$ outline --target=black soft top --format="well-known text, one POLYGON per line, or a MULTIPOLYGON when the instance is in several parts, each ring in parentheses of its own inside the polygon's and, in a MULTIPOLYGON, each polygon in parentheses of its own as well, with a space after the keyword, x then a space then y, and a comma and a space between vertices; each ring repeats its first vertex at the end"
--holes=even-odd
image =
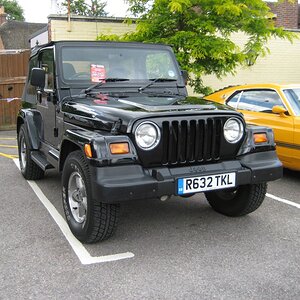
POLYGON ((171 45, 153 43, 131 42, 126 42, 104 41, 90 41, 70 40, 65 40, 61 41, 52 41, 46 44, 35 46, 35 47, 31 49, 31 56, 32 56, 36 55, 39 51, 45 48, 55 45, 62 46, 66 45, 70 46, 71 45, 78 46, 82 45, 91 46, 108 46, 108 45, 116 48, 120 47, 124 47, 124 46, 132 48, 148 48, 163 49, 167 49, 165 48, 171 49, 171 45))

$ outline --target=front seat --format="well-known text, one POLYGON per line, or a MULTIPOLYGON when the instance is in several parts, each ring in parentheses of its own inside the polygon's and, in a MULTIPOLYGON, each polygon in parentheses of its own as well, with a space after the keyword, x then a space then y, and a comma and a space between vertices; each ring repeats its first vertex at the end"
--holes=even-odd
POLYGON ((74 66, 70 63, 63 63, 63 75, 65 79, 71 79, 76 73, 74 66))

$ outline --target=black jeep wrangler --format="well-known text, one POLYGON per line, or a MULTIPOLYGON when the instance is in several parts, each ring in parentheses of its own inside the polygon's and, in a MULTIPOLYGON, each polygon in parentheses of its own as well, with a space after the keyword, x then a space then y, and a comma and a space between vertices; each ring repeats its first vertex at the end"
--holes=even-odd
POLYGON ((187 197, 203 191, 212 209, 229 216, 241 216, 252 212, 258 208, 264 200, 268 181, 279 179, 282 175, 282 166, 276 155, 272 130, 264 127, 246 125, 242 115, 228 107, 195 97, 187 97, 184 74, 181 70, 170 47, 165 45, 135 43, 60 41, 47 44, 33 49, 29 64, 29 73, 23 96, 24 104, 18 115, 17 126, 19 154, 21 172, 26 179, 41 179, 47 169, 54 168, 62 173, 62 195, 64 212, 71 231, 82 242, 91 243, 106 239, 112 235, 116 227, 120 201, 158 198, 165 200, 172 195, 187 197))

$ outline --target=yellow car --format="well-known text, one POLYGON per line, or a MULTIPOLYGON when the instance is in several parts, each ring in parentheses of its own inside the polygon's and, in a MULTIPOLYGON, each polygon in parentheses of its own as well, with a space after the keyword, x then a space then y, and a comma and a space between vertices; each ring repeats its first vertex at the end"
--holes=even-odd
POLYGON ((245 117, 247 123, 268 126, 273 128, 277 150, 277 154, 284 167, 294 170, 300 171, 300 85, 260 84, 254 84, 250 85, 242 85, 225 88, 205 97, 205 99, 229 105, 242 113, 245 117))

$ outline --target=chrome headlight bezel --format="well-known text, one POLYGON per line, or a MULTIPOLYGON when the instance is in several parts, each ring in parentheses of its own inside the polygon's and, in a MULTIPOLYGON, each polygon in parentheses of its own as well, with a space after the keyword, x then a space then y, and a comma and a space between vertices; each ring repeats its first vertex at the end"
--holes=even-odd
POLYGON ((135 140, 138 147, 143 150, 148 151, 153 149, 159 144, 161 137, 160 129, 159 129, 158 125, 150 121, 147 121, 140 123, 135 130, 135 140), (147 144, 146 137, 147 137, 153 140, 151 141, 147 144))
POLYGON ((231 144, 235 144, 239 142, 243 136, 244 134, 244 125, 241 120, 240 120, 236 118, 229 118, 225 123, 223 129, 223 133, 226 141, 231 144))

